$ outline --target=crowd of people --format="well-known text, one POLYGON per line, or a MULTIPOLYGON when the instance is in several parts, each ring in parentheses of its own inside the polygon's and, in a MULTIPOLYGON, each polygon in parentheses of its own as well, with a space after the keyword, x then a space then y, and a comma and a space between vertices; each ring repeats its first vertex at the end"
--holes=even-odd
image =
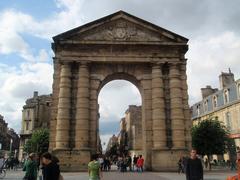
POLYGON ((63 179, 60 173, 60 169, 58 163, 59 162, 58 158, 47 152, 46 152, 40 157, 38 157, 35 153, 31 153, 28 158, 24 164, 23 171, 25 171, 25 176, 24 174, 23 180, 37 180, 37 178, 38 178, 42 180, 59 180, 63 179))
POLYGON ((143 172, 144 159, 143 159, 142 155, 136 156, 135 154, 133 158, 129 155, 127 156, 119 157, 117 163, 118 170, 121 172, 126 172, 127 170, 132 171, 143 172))
POLYGON ((4 168, 10 170, 17 170, 17 167, 18 169, 20 163, 18 159, 13 157, 6 158, 6 159, 2 156, 0 156, 0 169, 4 168))
MULTIPOLYGON (((63 180, 63 177, 61 176, 60 169, 58 164, 59 162, 58 158, 48 152, 47 152, 38 157, 35 153, 31 153, 28 157, 24 164, 23 169, 25 173, 23 180, 38 180, 36 179, 45 180, 63 180)), ((136 156, 135 154, 132 158, 130 155, 118 157, 116 161, 114 159, 112 162, 111 158, 97 155, 92 155, 91 160, 88 165, 89 180, 101 180, 103 175, 101 171, 110 171, 112 165, 116 165, 119 172, 126 172, 128 171, 133 172, 137 171, 138 172, 143 172, 144 163, 144 159, 142 155, 136 156)), ((206 165, 202 161, 197 155, 197 151, 195 149, 191 149, 190 157, 185 157, 183 156, 179 158, 178 165, 178 173, 186 173, 186 180, 203 180, 203 164, 206 165)), ((6 160, 2 157, 0 157, 0 168, 4 167, 7 162, 9 165, 10 160, 6 160)), ((237 164, 239 166, 238 169, 240 169, 240 150, 237 159, 238 159, 237 164)))

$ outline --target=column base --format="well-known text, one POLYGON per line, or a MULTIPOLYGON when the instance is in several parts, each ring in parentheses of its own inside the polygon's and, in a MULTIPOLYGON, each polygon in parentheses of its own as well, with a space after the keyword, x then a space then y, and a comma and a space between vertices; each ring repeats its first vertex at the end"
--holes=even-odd
POLYGON ((160 171, 164 172, 168 171, 173 172, 177 172, 178 168, 178 164, 177 166, 178 161, 181 156, 185 156, 189 154, 189 152, 185 149, 167 149, 169 150, 164 149, 162 150, 152 150, 152 171, 160 171))
POLYGON ((79 150, 61 149, 54 149, 52 153, 58 158, 60 162, 59 161, 60 168, 62 172, 76 172, 87 171, 89 160, 90 162, 90 154, 91 156, 90 150, 79 150))

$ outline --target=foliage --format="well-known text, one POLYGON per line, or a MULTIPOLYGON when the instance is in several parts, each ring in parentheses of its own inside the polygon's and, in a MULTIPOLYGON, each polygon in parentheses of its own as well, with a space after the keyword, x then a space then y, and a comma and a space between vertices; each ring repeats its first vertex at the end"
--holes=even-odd
POLYGON ((33 133, 31 139, 28 140, 24 146, 24 151, 28 153, 30 153, 34 152, 40 154, 41 154, 48 151, 49 141, 49 130, 47 129, 39 129, 34 132, 33 133))
POLYGON ((213 118, 210 118, 202 121, 196 125, 192 127, 192 132, 191 130, 192 136, 192 144, 194 148, 196 148, 199 154, 208 156, 213 154, 217 154, 219 155, 224 154, 225 151, 226 153, 228 143, 229 141, 229 133, 224 125, 220 122, 219 122, 217 117, 213 118))

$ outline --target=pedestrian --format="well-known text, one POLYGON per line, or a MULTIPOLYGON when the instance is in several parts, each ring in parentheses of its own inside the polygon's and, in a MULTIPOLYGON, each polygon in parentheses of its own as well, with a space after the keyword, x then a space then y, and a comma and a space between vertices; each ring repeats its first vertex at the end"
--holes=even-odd
POLYGON ((197 157, 197 153, 196 149, 192 148, 194 149, 191 150, 190 157, 187 162, 186 167, 186 179, 189 180, 203 180, 203 168, 201 160, 198 158, 197 157))
POLYGON ((184 172, 183 167, 183 156, 181 156, 178 162, 178 172, 179 174, 184 172))
POLYGON ((135 167, 137 171, 137 165, 138 157, 135 155, 134 154, 133 161, 133 172, 135 169, 135 167))
POLYGON ((209 164, 208 158, 206 158, 204 162, 205 168, 206 170, 208 168, 208 164, 209 164))
POLYGON ((140 172, 140 171, 143 172, 144 159, 143 159, 142 155, 139 155, 139 157, 137 161, 137 171, 140 172))
POLYGON ((25 170, 25 174, 23 179, 26 180, 36 180, 37 178, 37 168, 36 155, 35 153, 31 153, 29 156, 28 160, 25 163, 23 169, 24 172, 25 170))
POLYGON ((238 146, 237 148, 237 161, 236 159, 237 169, 238 179, 240 179, 240 151, 238 146))
POLYGON ((128 155, 127 158, 127 167, 129 167, 129 171, 132 171, 132 159, 131 155, 128 155))
POLYGON ((99 157, 98 160, 100 164, 101 172, 103 170, 104 166, 104 161, 103 157, 99 157))
POLYGON ((0 156, 0 172, 1 174, 2 170, 4 167, 5 160, 3 156, 0 156))
POLYGON ((53 159, 51 154, 48 152, 47 152, 42 155, 43 172, 43 180, 60 180, 58 179, 62 176, 60 176, 60 172, 59 165, 55 162, 51 159, 53 159))
POLYGON ((98 156, 97 154, 93 154, 91 157, 91 161, 89 162, 88 166, 89 180, 98 180, 102 179, 103 176, 102 175, 101 166, 98 160, 98 156))

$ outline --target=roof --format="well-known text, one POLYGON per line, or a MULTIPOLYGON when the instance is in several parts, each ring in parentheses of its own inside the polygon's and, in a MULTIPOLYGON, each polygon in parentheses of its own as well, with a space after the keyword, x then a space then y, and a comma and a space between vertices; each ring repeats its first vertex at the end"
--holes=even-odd
POLYGON ((132 15, 126 12, 120 10, 120 11, 114 13, 104 17, 91 22, 81 26, 75 28, 60 34, 53 37, 54 42, 59 41, 65 40, 79 33, 81 33, 93 28, 100 26, 106 23, 122 18, 128 20, 132 20, 138 23, 147 27, 149 27, 149 29, 153 29, 156 31, 161 32, 162 35, 167 37, 170 38, 176 39, 181 42, 187 43, 188 41, 188 39, 175 33, 158 26, 149 22, 132 15))

